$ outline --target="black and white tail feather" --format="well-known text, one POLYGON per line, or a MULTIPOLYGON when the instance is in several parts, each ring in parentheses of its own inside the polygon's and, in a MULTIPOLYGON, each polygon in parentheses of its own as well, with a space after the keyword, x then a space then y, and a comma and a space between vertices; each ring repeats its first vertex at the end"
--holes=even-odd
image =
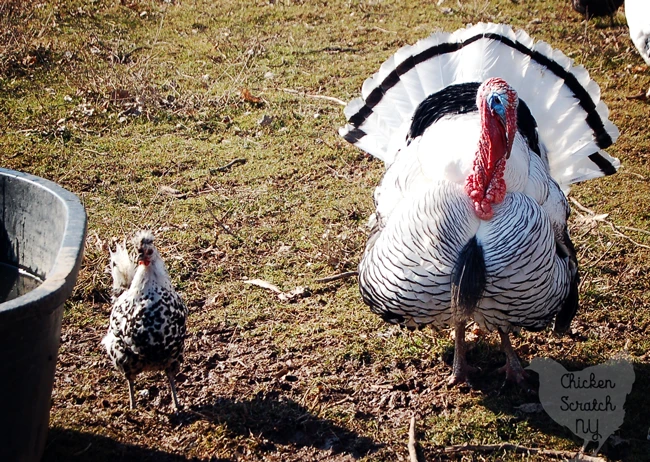
POLYGON ((340 129, 341 136, 358 147, 383 161, 389 167, 407 136, 415 109, 424 99, 450 85, 473 82, 482 82, 491 77, 502 77, 517 91, 519 98, 530 110, 537 124, 538 135, 547 157, 551 175, 566 194, 571 184, 615 173, 621 162, 604 151, 618 138, 619 131, 608 118, 608 109, 600 99, 600 88, 583 66, 574 66, 572 60, 560 51, 541 41, 535 42, 526 32, 501 24, 481 23, 452 33, 435 33, 413 45, 403 47, 385 62, 377 73, 365 81, 362 88, 362 97, 352 100, 343 111, 349 123, 340 129))

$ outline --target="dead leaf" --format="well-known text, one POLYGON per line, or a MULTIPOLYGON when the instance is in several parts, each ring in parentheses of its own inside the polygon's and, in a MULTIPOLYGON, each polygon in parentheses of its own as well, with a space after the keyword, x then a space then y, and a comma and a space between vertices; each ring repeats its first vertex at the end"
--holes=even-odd
POLYGON ((182 199, 186 198, 186 194, 176 189, 169 186, 164 185, 160 185, 162 186, 159 186, 159 192, 164 195, 175 197, 181 199, 182 199))
POLYGON ((263 288, 270 290, 278 294, 284 293, 277 287, 277 286, 267 281, 266 281, 259 279, 252 279, 250 280, 245 280, 244 283, 250 284, 263 288))
POLYGON ((284 292, 277 286, 267 281, 259 279, 253 279, 249 280, 245 280, 244 283, 255 285, 262 288, 270 290, 275 293, 276 293, 279 300, 284 302, 291 301, 309 296, 311 292, 308 287, 299 286, 288 292, 284 292))
POLYGON ((282 301, 292 301, 299 298, 303 298, 309 295, 310 291, 307 287, 299 286, 289 292, 285 292, 278 294, 278 298, 282 301))
POLYGON ((243 88, 241 91, 241 96, 244 101, 256 104, 261 104, 263 103, 263 99, 259 97, 253 95, 248 88, 243 88))
POLYGON ((22 60, 22 64, 25 66, 29 67, 34 65, 35 64, 37 60, 36 56, 28 55, 22 60))

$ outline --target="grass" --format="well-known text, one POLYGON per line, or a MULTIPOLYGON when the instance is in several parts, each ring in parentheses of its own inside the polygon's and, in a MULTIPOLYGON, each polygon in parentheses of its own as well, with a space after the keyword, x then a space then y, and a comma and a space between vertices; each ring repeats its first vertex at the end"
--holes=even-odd
POLYGON ((625 165, 617 175, 575 187, 572 194, 583 204, 607 216, 630 240, 603 223, 572 219, 583 274, 582 305, 570 336, 555 339, 547 333, 524 333, 515 343, 525 361, 541 355, 558 359, 571 368, 600 363, 628 345, 637 376, 617 445, 607 442, 602 452, 608 460, 649 460, 648 313, 647 234, 619 227, 649 228, 648 104, 625 98, 648 87, 650 76, 632 45, 621 12, 612 28, 607 20, 584 22, 561 0, 425 2, 353 1, 218 1, 58 0, 44 3, 5 2, 0 8, 0 145, 4 166, 46 177, 76 193, 87 207, 89 231, 85 257, 75 292, 66 307, 45 461, 108 460, 405 460, 408 423, 412 412, 418 416, 418 441, 425 460, 545 460, 508 451, 445 455, 446 445, 510 443, 549 449, 577 450, 582 443, 543 413, 526 414, 516 407, 537 399, 517 390, 500 393, 501 376, 489 373, 503 362, 495 335, 477 340, 469 358, 484 371, 474 390, 445 388, 453 346, 448 334, 426 330, 410 333, 385 324, 362 304, 354 278, 321 284, 315 279, 355 269, 366 240, 365 221, 372 211, 372 191, 382 175, 382 165, 340 140, 336 129, 344 123, 342 108, 334 102, 304 95, 324 95, 346 101, 358 95, 362 83, 398 48, 439 29, 450 30, 481 20, 506 22, 552 44, 586 67, 599 85, 622 136, 609 151, 625 165), (126 382, 111 368, 99 344, 110 313, 107 246, 147 226, 154 230, 174 282, 190 307, 186 359, 179 382, 179 395, 187 410, 174 415, 163 376, 154 374, 137 379, 138 409, 129 412, 126 382), (286 292, 303 285, 310 290, 291 302, 282 302, 266 290, 242 282, 249 277, 270 281, 286 292), (217 169, 240 157, 247 161, 222 172, 217 169))

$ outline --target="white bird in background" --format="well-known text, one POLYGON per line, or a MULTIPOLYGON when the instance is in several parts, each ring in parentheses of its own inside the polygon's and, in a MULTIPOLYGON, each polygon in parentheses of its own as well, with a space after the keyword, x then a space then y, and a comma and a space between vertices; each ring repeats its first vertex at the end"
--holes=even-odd
MULTIPOLYGON (((625 13, 629 29, 630 36, 635 46, 646 63, 650 66, 650 0, 625 0, 625 13)), ((645 98, 650 98, 650 87, 645 94, 645 98)))
POLYGON ((175 408, 180 409, 175 386, 175 378, 183 358, 184 342, 186 329, 187 307, 174 289, 162 259, 154 244, 154 235, 148 231, 140 231, 134 240, 138 255, 137 270, 126 249, 118 245, 116 251, 111 253, 111 270, 113 277, 114 296, 121 291, 120 295, 114 300, 108 331, 102 342, 114 366, 127 377, 131 409, 135 408, 134 380, 138 374, 144 371, 165 371, 168 378, 175 408))
POLYGON ((343 138, 385 162, 386 171, 374 195, 376 210, 370 220, 370 236, 359 267, 359 285, 364 302, 387 321, 413 327, 427 325, 455 327, 455 353, 450 385, 468 380, 470 369, 465 358, 465 331, 467 322, 474 321, 483 329, 498 331, 507 360, 504 368, 508 380, 524 383, 525 374, 509 340, 509 333, 524 328, 539 331, 554 320, 557 332, 567 329, 578 307, 578 276, 576 256, 566 225, 570 209, 564 193, 570 184, 614 173, 621 164, 602 150, 614 143, 619 133, 610 120, 598 86, 583 67, 573 67, 570 59, 544 42, 535 42, 523 31, 515 32, 507 25, 481 23, 452 33, 436 33, 414 45, 401 48, 362 87, 362 98, 353 99, 344 110, 348 124, 339 131, 343 138))

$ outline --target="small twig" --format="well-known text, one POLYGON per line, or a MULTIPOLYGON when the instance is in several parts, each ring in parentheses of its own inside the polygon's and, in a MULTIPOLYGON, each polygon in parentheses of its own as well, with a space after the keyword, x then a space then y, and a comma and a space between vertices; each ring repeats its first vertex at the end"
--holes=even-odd
POLYGON ((582 454, 578 452, 555 450, 550 450, 538 448, 532 448, 511 444, 494 444, 492 445, 460 445, 445 447, 443 452, 449 454, 465 452, 486 452, 490 453, 505 450, 517 453, 530 454, 536 454, 548 456, 555 458, 570 458, 573 460, 578 460, 590 462, 607 462, 604 458, 582 454))
MULTIPOLYGON (((232 231, 218 218, 216 216, 213 212, 211 208, 208 207, 207 209, 210 214, 217 223, 224 231, 232 236, 241 242, 242 240, 239 236, 232 231)), ((206 196, 206 200, 212 207, 216 207, 214 203, 212 203, 206 196)), ((231 212, 227 212, 224 216, 225 217, 231 212)))
POLYGON ((270 290, 275 293, 280 294, 284 292, 277 286, 276 285, 264 280, 258 279, 250 279, 248 280, 243 281, 244 283, 253 285, 266 289, 270 290))
POLYGON ((149 46, 139 46, 129 51, 131 52, 126 53, 124 56, 125 59, 129 59, 133 54, 141 50, 148 49, 153 49, 149 46))
POLYGON ((210 172, 223 172, 227 171, 232 167, 236 165, 242 165, 246 163, 248 159, 242 158, 238 158, 233 160, 227 164, 223 166, 212 169, 210 169, 210 172))
POLYGON ((416 446, 415 431, 415 414, 411 418, 409 429, 409 439, 408 444, 409 456, 410 462, 419 462, 417 452, 416 446))
POLYGON ((648 98, 647 94, 643 93, 638 93, 640 94, 632 95, 628 95, 627 94, 626 99, 631 100, 647 100, 648 98))
POLYGON ((92 442, 88 444, 86 448, 78 452, 73 454, 73 456, 79 456, 86 452, 92 446, 92 442))
POLYGON ((40 131, 37 129, 21 129, 13 132, 14 133, 24 133, 26 134, 37 133, 40 131))
POLYGON ((646 178, 642 175, 634 172, 626 171, 620 171, 619 174, 625 174, 637 177, 638 178, 643 181, 646 181, 646 178))
POLYGON ((315 282, 322 283, 326 283, 355 276, 359 273, 356 271, 348 271, 350 272, 346 272, 326 277, 317 279, 316 278, 315 282))
POLYGON ((624 226, 622 225, 617 225, 617 228, 621 229, 628 230, 636 232, 650 235, 650 231, 633 227, 624 226))
POLYGON ((650 246, 645 245, 637 242, 619 230, 618 227, 611 222, 607 221, 605 221, 612 229, 614 232, 614 234, 625 239, 626 239, 635 245, 646 249, 650 249, 650 246))
POLYGON ((318 51, 325 52, 337 53, 342 52, 358 52, 359 50, 355 48, 344 48, 336 46, 334 47, 328 46, 318 51))
POLYGON ((580 241, 587 235, 597 227, 597 224, 593 223, 595 224, 592 226, 586 231, 575 239, 575 241, 580 241))
POLYGON ((595 212, 592 210, 584 206, 574 198, 572 197, 569 198, 569 199, 577 208, 590 215, 595 215, 595 212))
POLYGON ((371 29, 376 30, 385 33, 395 34, 398 32, 394 31, 388 30, 381 28, 377 26, 376 26, 371 29))
POLYGON ((283 91, 287 93, 296 94, 301 96, 306 97, 317 99, 321 99, 333 102, 346 107, 347 103, 337 98, 329 96, 321 95, 309 94, 295 90, 291 89, 284 88, 283 91))
POLYGON ((146 49, 151 49, 151 47, 149 46, 139 46, 126 53, 123 54, 119 52, 115 53, 116 52, 111 52, 111 54, 116 61, 122 64, 125 64, 130 59, 133 54, 141 50, 146 49))
POLYGON ((596 221, 601 221, 607 224, 612 230, 616 236, 624 238, 633 244, 639 247, 650 249, 650 246, 638 242, 634 240, 621 231, 623 229, 646 234, 650 234, 650 231, 637 228, 622 226, 618 226, 604 218, 608 215, 598 215, 592 210, 579 203, 575 198, 571 197, 570 200, 577 208, 586 213, 596 221))
POLYGON ((610 245, 595 261, 584 264, 588 267, 595 267, 600 261, 604 259, 605 256, 609 253, 612 248, 614 248, 614 245, 610 245))

